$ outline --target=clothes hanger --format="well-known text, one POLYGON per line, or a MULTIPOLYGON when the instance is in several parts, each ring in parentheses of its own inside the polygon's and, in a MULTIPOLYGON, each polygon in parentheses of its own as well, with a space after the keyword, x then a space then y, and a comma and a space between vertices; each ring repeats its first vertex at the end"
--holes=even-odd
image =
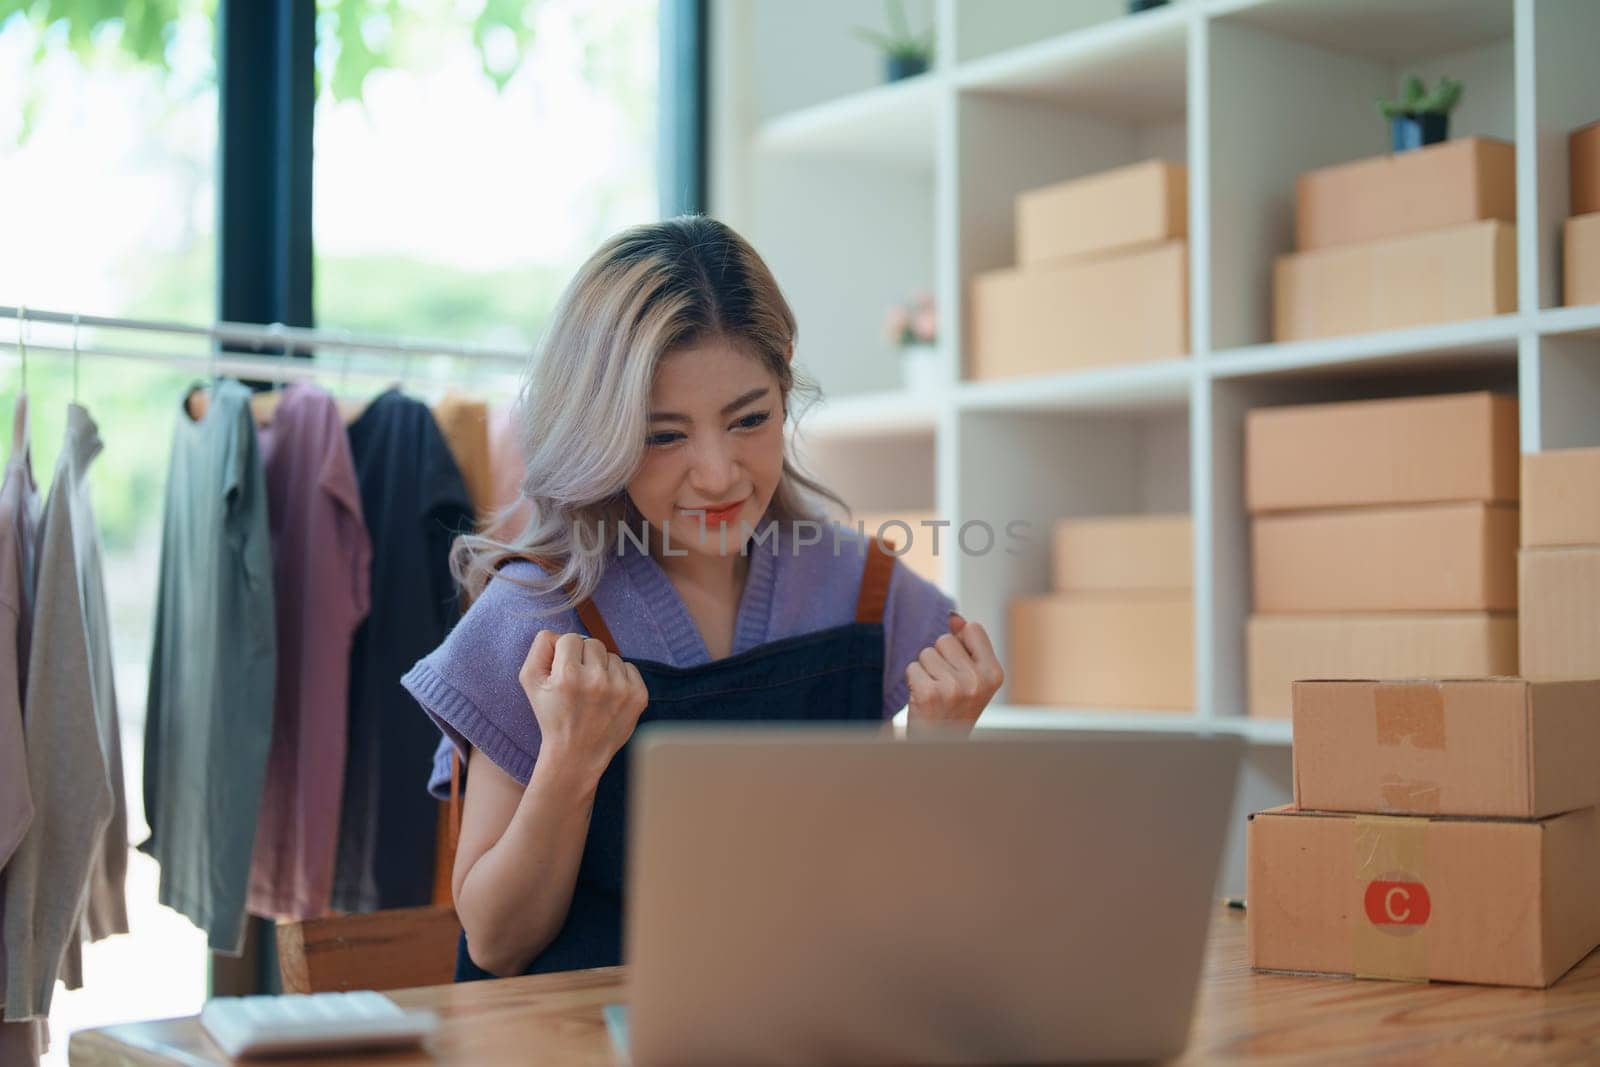
POLYGON ((80 354, 80 316, 79 312, 73 312, 72 350, 73 370, 72 404, 79 405, 79 376, 80 354))
MULTIPOLYGON (((286 380, 279 378, 271 383, 269 389, 252 393, 250 403, 254 420, 258 426, 270 425, 282 400, 286 380)), ((274 323, 269 326, 269 330, 280 337, 283 347, 282 359, 286 362, 291 357, 292 351, 291 343, 283 334, 283 326, 279 323, 274 323)), ((260 346, 258 340, 257 345, 258 351, 260 346)))
POLYGON ((26 468, 30 461, 31 437, 29 430, 29 413, 27 389, 27 354, 25 338, 26 308, 19 304, 17 317, 18 327, 18 348, 21 365, 21 386, 14 407, 13 432, 11 454, 13 460, 20 457, 26 468))
POLYGON ((339 395, 336 402, 343 423, 348 426, 358 420, 365 411, 369 402, 368 398, 350 399, 348 380, 352 349, 352 335, 347 329, 342 333, 343 347, 339 384, 339 395))
POLYGON ((25 332, 26 332, 26 306, 19 304, 17 311, 17 345, 20 359, 21 391, 25 396, 27 390, 27 374, 28 364, 25 332))
POLYGON ((210 400, 220 380, 216 339, 212 338, 207 357, 208 363, 207 382, 195 382, 190 388, 185 398, 184 406, 189 418, 194 421, 201 421, 208 411, 210 400))
POLYGON ((404 393, 408 391, 411 376, 413 353, 410 343, 403 340, 399 344, 403 354, 401 379, 398 387, 400 392, 404 393))

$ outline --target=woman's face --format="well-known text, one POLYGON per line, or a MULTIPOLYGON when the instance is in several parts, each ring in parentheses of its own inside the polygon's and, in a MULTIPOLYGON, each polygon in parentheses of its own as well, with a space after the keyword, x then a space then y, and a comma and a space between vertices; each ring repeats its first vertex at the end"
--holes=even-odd
POLYGON ((706 555, 738 555, 746 534, 760 521, 780 481, 783 463, 783 405, 777 378, 759 359, 718 338, 667 353, 658 365, 651 392, 645 457, 626 489, 636 508, 674 549, 706 555))

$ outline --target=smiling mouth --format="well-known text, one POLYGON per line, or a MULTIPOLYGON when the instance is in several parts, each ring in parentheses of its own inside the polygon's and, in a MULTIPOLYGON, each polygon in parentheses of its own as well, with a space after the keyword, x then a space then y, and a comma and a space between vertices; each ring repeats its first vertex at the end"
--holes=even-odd
POLYGON ((744 498, 723 505, 711 506, 702 506, 680 509, 686 512, 702 512, 707 519, 712 519, 729 516, 740 510, 748 498, 744 498))

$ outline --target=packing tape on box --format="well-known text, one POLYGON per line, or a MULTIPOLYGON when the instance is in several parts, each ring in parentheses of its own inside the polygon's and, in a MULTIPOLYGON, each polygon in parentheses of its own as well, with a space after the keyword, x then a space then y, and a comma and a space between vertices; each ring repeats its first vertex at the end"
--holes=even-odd
POLYGON ((1399 745, 1407 743, 1418 749, 1446 749, 1443 691, 1439 685, 1430 683, 1394 683, 1373 686, 1378 745, 1399 745))
MULTIPOLYGON (((1447 746, 1442 687, 1432 683, 1396 683, 1373 686, 1374 711, 1378 746, 1408 746, 1420 750, 1445 750, 1447 746)), ((1389 773, 1380 780, 1379 787, 1385 808, 1410 812, 1437 812, 1440 807, 1440 787, 1437 782, 1420 779, 1408 779, 1389 773)))
POLYGON ((1431 913, 1431 900, 1427 886, 1426 853, 1427 818, 1364 815, 1356 817, 1354 865, 1360 908, 1351 916, 1353 969, 1356 977, 1425 982, 1428 978, 1428 923, 1431 913))

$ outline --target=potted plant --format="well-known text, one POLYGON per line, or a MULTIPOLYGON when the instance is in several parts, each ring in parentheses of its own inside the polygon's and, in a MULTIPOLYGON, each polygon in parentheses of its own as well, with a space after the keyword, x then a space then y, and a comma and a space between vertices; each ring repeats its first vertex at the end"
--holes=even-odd
POLYGON ((911 301, 892 306, 885 316, 884 329, 886 339, 899 349, 902 384, 911 391, 923 391, 935 388, 940 380, 937 340, 937 315, 932 294, 922 289, 914 295, 911 301))
POLYGON ((1393 152, 1405 151, 1447 140, 1449 113, 1461 99, 1463 88, 1462 83, 1443 75, 1431 91, 1427 90, 1422 80, 1415 75, 1408 75, 1399 100, 1378 99, 1379 112, 1391 123, 1393 152))
POLYGON ((923 35, 912 35, 901 0, 886 0, 890 29, 888 34, 865 28, 858 28, 854 31, 859 38, 877 47, 884 53, 886 65, 886 81, 893 82, 925 72, 929 67, 934 45, 934 32, 932 27, 923 35))

